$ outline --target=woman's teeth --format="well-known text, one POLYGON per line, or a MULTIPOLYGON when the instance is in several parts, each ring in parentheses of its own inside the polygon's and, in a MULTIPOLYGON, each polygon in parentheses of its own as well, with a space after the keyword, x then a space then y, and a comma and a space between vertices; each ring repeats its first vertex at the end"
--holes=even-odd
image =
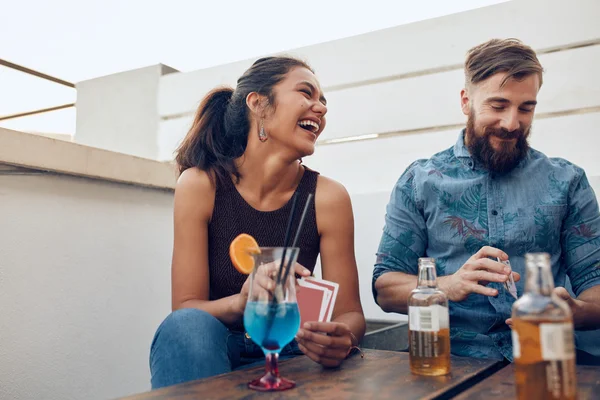
POLYGON ((319 129, 319 124, 311 120, 303 120, 298 122, 298 125, 314 133, 318 131, 319 129))

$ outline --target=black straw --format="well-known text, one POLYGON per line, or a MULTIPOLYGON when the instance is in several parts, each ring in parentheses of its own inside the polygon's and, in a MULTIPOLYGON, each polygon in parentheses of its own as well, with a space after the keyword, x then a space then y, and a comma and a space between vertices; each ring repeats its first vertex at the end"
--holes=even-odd
POLYGON ((295 192, 292 198, 292 208, 288 220, 284 241, 284 246, 283 253, 280 265, 278 270, 277 281, 276 283, 279 284, 281 280, 282 271, 287 250, 289 246, 289 242, 291 238, 291 230, 296 211, 296 206, 298 194, 299 193, 295 192))
MULTIPOLYGON (((279 268, 276 289, 281 282, 281 276, 290 239, 291 227, 295 214, 296 208, 297 192, 293 196, 292 209, 289 217, 284 244, 284 248, 280 266, 279 268)), ((272 344, 268 339, 274 320, 274 313, 276 310, 271 306, 269 309, 266 327, 265 339, 263 341, 262 346, 265 348, 269 348, 272 344)), ((313 195, 309 194, 303 213, 300 220, 292 246, 295 247, 307 212, 307 210, 313 195)), ((293 254, 287 265, 283 281, 285 285, 293 259, 294 259, 293 254)), ((275 305, 276 301, 276 293, 272 300, 272 305, 275 305)))
MULTIPOLYGON (((310 193, 305 204, 304 209, 299 222, 293 242, 291 246, 292 248, 296 247, 303 225, 305 218, 313 197, 313 193, 310 193)), ((284 272, 283 282, 286 282, 291 268, 293 257, 291 257, 286 267, 285 274, 284 272)))

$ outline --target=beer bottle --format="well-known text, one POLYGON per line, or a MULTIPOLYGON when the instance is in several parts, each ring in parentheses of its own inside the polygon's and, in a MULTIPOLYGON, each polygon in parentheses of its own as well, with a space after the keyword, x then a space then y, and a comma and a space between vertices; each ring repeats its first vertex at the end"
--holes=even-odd
POLYGON ((409 318, 409 355, 411 371, 415 374, 433 376, 444 375, 450 373, 450 346, 448 301, 446 295, 437 288, 437 282, 435 262, 434 258, 420 258, 418 268, 418 279, 417 288, 412 291, 408 298, 409 318))
POLYGON ((526 279, 525 294, 512 305, 512 335, 515 375, 518 398, 530 400, 541 399, 576 399, 576 372, 572 314, 567 303, 553 293, 554 285, 549 254, 545 253, 526 254, 526 279))

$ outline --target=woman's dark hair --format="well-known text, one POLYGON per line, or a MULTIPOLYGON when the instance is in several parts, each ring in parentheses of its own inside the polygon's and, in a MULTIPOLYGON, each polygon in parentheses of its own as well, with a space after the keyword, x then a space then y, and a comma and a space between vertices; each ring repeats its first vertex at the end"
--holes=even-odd
POLYGON ((214 89, 205 96, 196 112, 192 126, 177 151, 176 160, 180 174, 190 167, 197 167, 209 173, 211 181, 215 184, 225 179, 231 179, 231 174, 238 180, 240 175, 235 164, 234 160, 242 155, 246 148, 250 126, 249 109, 246 103, 246 98, 249 93, 255 92, 266 97, 270 106, 275 106, 275 100, 273 90, 274 86, 284 79, 285 75, 293 68, 300 67, 312 70, 305 62, 291 57, 266 57, 257 60, 238 80, 236 89, 224 87, 214 89))

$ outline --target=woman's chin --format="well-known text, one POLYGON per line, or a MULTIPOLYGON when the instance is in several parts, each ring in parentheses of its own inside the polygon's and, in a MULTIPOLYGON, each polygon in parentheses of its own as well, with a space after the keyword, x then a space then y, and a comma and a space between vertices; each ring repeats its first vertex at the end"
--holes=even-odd
POLYGON ((315 150, 315 144, 313 143, 312 145, 308 146, 303 146, 303 148, 299 149, 301 154, 302 154, 302 157, 306 157, 314 154, 315 150))

